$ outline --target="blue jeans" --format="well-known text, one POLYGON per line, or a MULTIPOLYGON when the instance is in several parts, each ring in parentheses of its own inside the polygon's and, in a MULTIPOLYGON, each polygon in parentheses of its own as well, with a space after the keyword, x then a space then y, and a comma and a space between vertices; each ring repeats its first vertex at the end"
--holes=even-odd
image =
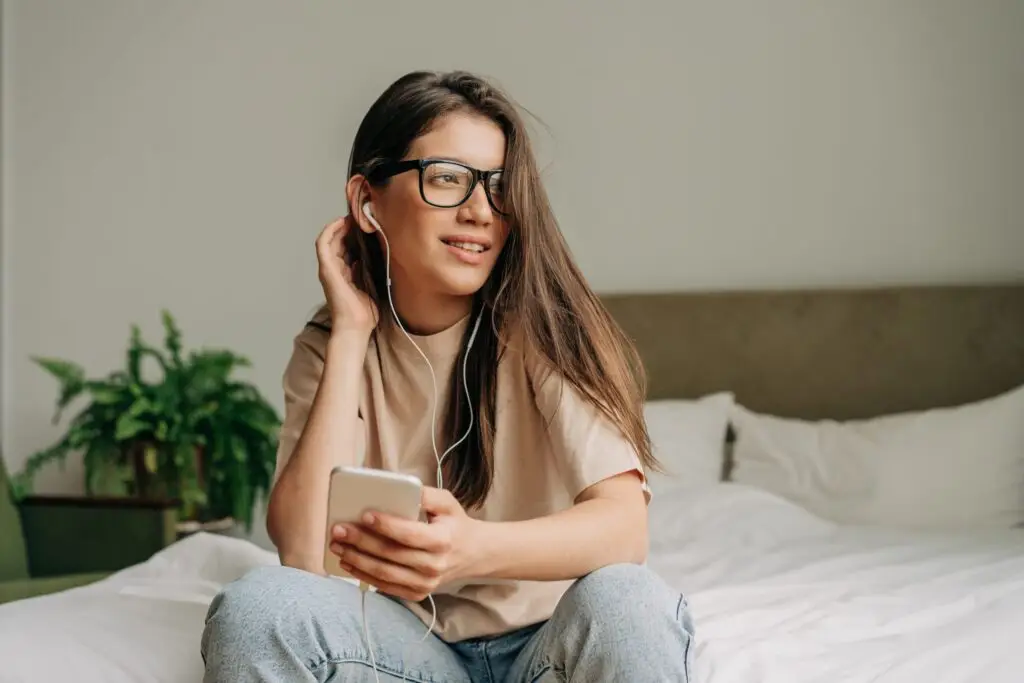
MULTIPOLYGON (((416 683, 454 682, 471 683, 582 681, 589 683, 693 682, 693 625, 685 599, 643 566, 622 564, 602 568, 576 581, 564 595, 549 621, 490 638, 472 639, 449 644, 431 634, 421 642, 427 627, 399 602, 372 592, 365 596, 375 663, 381 683, 396 683, 404 679, 416 683)), ((202 654, 206 667, 205 682, 298 681, 372 683, 376 681, 363 631, 361 593, 353 584, 285 567, 258 568, 226 587, 211 603, 202 640, 202 654)))

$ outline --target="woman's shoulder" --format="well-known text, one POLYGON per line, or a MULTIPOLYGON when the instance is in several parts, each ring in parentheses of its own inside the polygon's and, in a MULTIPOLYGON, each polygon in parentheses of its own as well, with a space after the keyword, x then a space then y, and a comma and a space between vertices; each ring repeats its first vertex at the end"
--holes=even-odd
POLYGON ((331 329, 331 323, 330 312, 327 305, 322 305, 308 317, 302 329, 302 332, 318 332, 323 333, 325 339, 330 335, 331 329))
POLYGON ((299 330, 293 335, 293 360, 297 357, 301 359, 305 358, 318 361, 322 364, 326 354, 327 345, 331 332, 329 314, 325 306, 316 311, 304 322, 299 330))
MULTIPOLYGON (((291 354, 285 373, 286 377, 293 375, 309 376, 313 375, 319 377, 326 361, 327 349, 332 332, 330 314, 326 306, 322 306, 306 319, 299 329, 293 333, 293 346, 291 354)), ((375 335, 371 335, 368 346, 367 355, 375 351, 375 335)))

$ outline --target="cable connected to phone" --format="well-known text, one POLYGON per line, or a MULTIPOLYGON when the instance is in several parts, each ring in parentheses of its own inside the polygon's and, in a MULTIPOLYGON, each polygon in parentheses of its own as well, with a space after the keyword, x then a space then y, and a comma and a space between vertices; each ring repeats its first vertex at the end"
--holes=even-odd
POLYGON ((444 459, 470 435, 473 424, 473 409, 466 376, 469 352, 474 342, 482 317, 483 311, 478 315, 471 333, 463 359, 463 367, 462 378, 469 411, 469 421, 466 432, 442 454, 438 454, 436 438, 437 406, 439 402, 437 381, 434 370, 427 356, 415 342, 410 334, 402 324, 395 308, 391 291, 390 262, 390 249, 388 241, 382 230, 377 226, 378 230, 384 239, 387 254, 386 261, 386 286, 392 315, 396 323, 409 341, 422 357, 427 366, 431 376, 434 400, 432 404, 431 437, 431 442, 437 464, 436 479, 438 488, 443 489, 443 471, 442 467, 444 459))
MULTIPOLYGON (((467 378, 468 356, 476 337, 483 315, 483 308, 478 314, 469 338, 463 356, 462 379, 469 412, 469 421, 465 433, 439 455, 436 436, 437 408, 439 402, 437 378, 430 360, 403 325, 394 304, 391 288, 392 282, 390 272, 390 245, 386 235, 372 214, 369 202, 365 202, 362 208, 364 214, 383 238, 386 252, 385 264, 386 286, 388 299, 393 319, 408 340, 424 360, 430 373, 433 392, 432 415, 430 426, 431 445, 437 463, 436 482, 438 489, 443 489, 443 462, 450 453, 469 437, 473 428, 474 413, 467 378)), ((362 620, 366 642, 377 683, 380 683, 366 612, 366 596, 370 586, 361 580, 360 587, 362 594, 362 620)), ((428 594, 432 615, 431 622, 423 636, 418 642, 422 643, 432 632, 437 620, 437 609, 432 594, 428 594)), ((403 670, 402 682, 407 680, 403 670)))

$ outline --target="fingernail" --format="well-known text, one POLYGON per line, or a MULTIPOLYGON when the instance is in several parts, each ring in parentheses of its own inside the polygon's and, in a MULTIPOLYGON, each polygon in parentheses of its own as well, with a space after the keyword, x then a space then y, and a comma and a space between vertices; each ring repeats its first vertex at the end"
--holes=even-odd
POLYGON ((368 525, 371 525, 375 523, 375 516, 371 513, 368 512, 363 515, 363 522, 368 525))
POLYGON ((346 537, 347 533, 347 529, 341 525, 335 527, 334 534, 335 538, 342 538, 346 537))

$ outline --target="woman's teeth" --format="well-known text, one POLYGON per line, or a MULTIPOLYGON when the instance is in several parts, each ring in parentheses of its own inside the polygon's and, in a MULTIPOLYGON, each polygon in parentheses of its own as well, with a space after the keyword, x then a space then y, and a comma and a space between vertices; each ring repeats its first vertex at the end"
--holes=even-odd
POLYGON ((480 253, 484 251, 484 246, 478 243, 460 242, 446 242, 446 244, 468 251, 476 253, 480 253))

